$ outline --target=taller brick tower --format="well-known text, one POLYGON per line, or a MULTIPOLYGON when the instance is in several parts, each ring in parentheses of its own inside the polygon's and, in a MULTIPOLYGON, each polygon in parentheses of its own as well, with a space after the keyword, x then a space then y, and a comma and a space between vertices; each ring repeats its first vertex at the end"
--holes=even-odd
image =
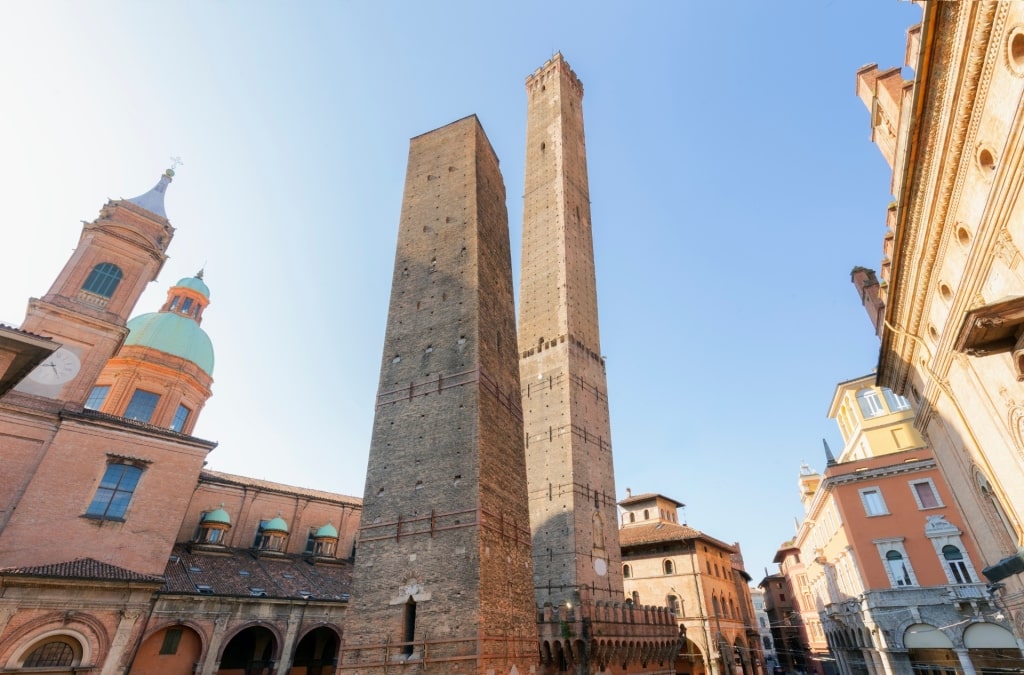
POLYGON ((537 665, 537 630, 531 571, 530 536, 510 249, 504 186, 496 157, 475 115, 417 137, 411 141, 350 606, 347 613, 341 664, 342 673, 383 673, 402 664, 402 673, 527 673, 537 665))
POLYGON ((587 599, 621 601, 623 596, 605 367, 601 354, 582 109, 583 86, 561 54, 557 54, 526 80, 528 103, 519 324, 519 347, 536 594, 538 604, 575 604, 587 599))

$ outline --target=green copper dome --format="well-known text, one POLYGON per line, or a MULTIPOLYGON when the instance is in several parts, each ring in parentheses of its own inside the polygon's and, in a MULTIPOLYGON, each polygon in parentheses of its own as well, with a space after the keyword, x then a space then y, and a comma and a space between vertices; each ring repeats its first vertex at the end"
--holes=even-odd
POLYGON ((143 314, 130 320, 127 325, 130 332, 124 345, 136 345, 153 349, 183 358, 194 363, 212 377, 214 365, 214 354, 211 340, 194 319, 171 312, 160 312, 143 314))
POLYGON ((266 524, 262 529, 263 532, 270 531, 285 532, 285 533, 289 532, 287 524, 281 516, 277 516, 266 524))
POLYGON ((334 526, 329 522, 318 529, 313 537, 317 539, 322 538, 338 538, 338 532, 334 526))
POLYGON ((230 515, 222 508, 217 509, 209 512, 204 515, 201 521, 203 523, 211 523, 231 525, 230 515))
POLYGON ((182 287, 194 290, 200 293, 209 301, 210 295, 210 291, 208 287, 202 279, 202 272, 201 272, 195 276, 183 278, 177 282, 176 287, 182 287))

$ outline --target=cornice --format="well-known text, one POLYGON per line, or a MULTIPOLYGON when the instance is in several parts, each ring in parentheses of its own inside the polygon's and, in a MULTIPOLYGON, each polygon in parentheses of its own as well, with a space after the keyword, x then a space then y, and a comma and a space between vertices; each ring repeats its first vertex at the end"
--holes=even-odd
POLYGON ((822 486, 829 491, 835 486, 846 485, 863 481, 873 480, 922 471, 935 468, 937 464, 934 459, 925 459, 887 466, 841 474, 826 478, 822 486))
MULTIPOLYGON (((906 173, 900 183, 901 207, 898 213, 891 285, 895 287, 889 296, 888 321, 902 331, 918 336, 925 307, 932 297, 931 287, 940 245, 951 205, 958 202, 966 174, 963 164, 972 157, 964 150, 977 133, 981 118, 972 114, 987 95, 992 66, 985 57, 994 18, 1000 2, 990 1, 973 3, 934 3, 931 43, 922 47, 915 93, 916 100, 906 150, 917 157, 905 163, 906 173)), ((904 391, 916 345, 911 339, 890 329, 883 332, 880 380, 898 391, 904 391)))
MULTIPOLYGON (((984 302, 982 289, 990 271, 994 253, 1001 250, 1000 242, 1008 242, 1004 227, 992 223, 1006 223, 1005 212, 1016 196, 1015 188, 999 184, 1013 182, 1019 190, 1020 176, 1016 175, 1021 159, 1019 153, 1011 165, 1011 157, 998 156, 998 173, 991 178, 992 184, 989 194, 997 196, 1012 195, 1010 200, 999 200, 998 209, 993 209, 991 201, 987 204, 981 220, 974 229, 976 240, 972 247, 947 318, 947 327, 953 330, 943 330, 941 347, 937 350, 934 369, 939 376, 947 377, 954 353, 953 346, 960 328, 959 322, 964 313, 984 302)), ((979 131, 996 64, 1003 64, 1004 38, 1011 3, 996 2, 983 5, 986 22, 978 30, 980 34, 974 37, 970 58, 975 66, 978 59, 982 62, 976 96, 964 143, 964 148, 977 149, 979 131)), ((943 228, 932 228, 936 249, 942 244, 934 264, 941 269, 942 255, 955 236, 956 225, 955 218, 967 177, 979 175, 971 168, 976 159, 976 152, 962 152, 948 212, 943 216, 943 228)), ((1011 127, 1008 136, 1016 135, 1020 131, 1011 127)), ((1008 149, 1017 145, 999 144, 1008 149)))

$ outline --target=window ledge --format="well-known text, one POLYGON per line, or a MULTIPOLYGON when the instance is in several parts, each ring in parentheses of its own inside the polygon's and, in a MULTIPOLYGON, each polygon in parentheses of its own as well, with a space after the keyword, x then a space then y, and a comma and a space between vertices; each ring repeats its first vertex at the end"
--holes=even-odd
POLYGON ((102 522, 108 522, 121 523, 126 522, 126 518, 106 515, 83 514, 79 517, 90 520, 102 522))

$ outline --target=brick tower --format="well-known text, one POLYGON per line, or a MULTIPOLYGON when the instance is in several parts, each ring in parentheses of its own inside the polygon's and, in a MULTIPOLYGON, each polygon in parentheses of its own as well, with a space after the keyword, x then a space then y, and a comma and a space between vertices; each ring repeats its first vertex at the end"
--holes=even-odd
POLYGON ((623 596, 605 367, 601 354, 582 109, 583 86, 560 53, 526 79, 528 101, 519 326, 519 347, 536 594, 538 605, 550 602, 556 607, 587 600, 622 601, 623 596))
POLYGON ((498 161, 475 115, 411 140, 353 585, 342 650, 341 672, 367 675, 403 665, 402 673, 528 673, 537 663, 536 609, 532 592, 529 519, 516 346, 515 317, 505 194, 498 161))
POLYGON ((135 198, 108 201, 97 219, 83 226, 78 245, 48 292, 41 299, 31 298, 22 330, 52 338, 63 345, 16 388, 21 391, 79 405, 84 404, 99 373, 121 345, 128 333, 127 318, 149 282, 155 279, 167 258, 166 250, 175 232, 164 212, 164 194, 175 173, 169 168, 151 190, 135 198))

